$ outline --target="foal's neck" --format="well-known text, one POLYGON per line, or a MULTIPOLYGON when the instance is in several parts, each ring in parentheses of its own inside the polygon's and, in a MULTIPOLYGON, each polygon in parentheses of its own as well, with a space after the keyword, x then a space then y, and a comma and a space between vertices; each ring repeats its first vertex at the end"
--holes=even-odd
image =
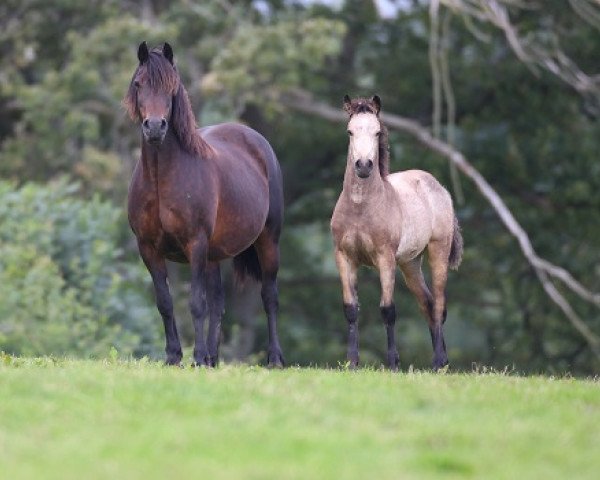
POLYGON ((361 208, 380 202, 382 194, 384 196, 384 181, 379 172, 377 162, 373 171, 369 177, 365 178, 360 178, 356 173, 354 167, 353 162, 350 158, 347 163, 344 179, 342 193, 346 195, 353 206, 361 208))

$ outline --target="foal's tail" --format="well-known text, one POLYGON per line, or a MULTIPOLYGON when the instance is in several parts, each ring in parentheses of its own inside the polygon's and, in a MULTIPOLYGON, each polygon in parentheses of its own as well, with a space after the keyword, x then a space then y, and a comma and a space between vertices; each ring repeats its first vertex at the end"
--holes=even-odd
POLYGON ((459 225, 458 220, 456 216, 454 216, 454 225, 452 242, 448 262, 449 260, 449 268, 456 270, 459 266, 462 260, 463 250, 463 240, 459 225))
POLYGON ((235 282, 238 285, 242 285, 248 277, 260 282, 262 279, 262 272, 255 247, 252 245, 233 258, 233 262, 235 282))

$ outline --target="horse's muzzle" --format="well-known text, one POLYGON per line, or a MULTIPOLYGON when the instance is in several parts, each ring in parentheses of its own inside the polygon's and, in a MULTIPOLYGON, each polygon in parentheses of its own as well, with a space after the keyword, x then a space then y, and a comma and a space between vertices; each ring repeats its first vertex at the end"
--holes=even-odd
POLYGON ((142 123, 142 131, 145 138, 148 143, 152 145, 157 146, 161 144, 165 137, 167 130, 168 126, 168 122, 163 118, 146 118, 142 123))
POLYGON ((355 171, 359 178, 367 178, 371 175, 373 168, 373 161, 371 160, 361 161, 363 160, 357 160, 354 165, 355 171))

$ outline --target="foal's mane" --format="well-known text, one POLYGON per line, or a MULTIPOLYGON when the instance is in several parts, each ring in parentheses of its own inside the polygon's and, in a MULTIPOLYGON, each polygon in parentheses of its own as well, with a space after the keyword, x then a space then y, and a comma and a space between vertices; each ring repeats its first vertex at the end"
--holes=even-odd
POLYGON ((379 170, 381 177, 385 178, 389 173, 390 164, 389 141, 388 132, 387 128, 380 119, 379 114, 380 108, 373 99, 361 98, 356 98, 344 103, 344 109, 348 114, 351 117, 356 114, 363 113, 368 113, 376 115, 380 124, 380 134, 378 138, 378 142, 379 170))
POLYGON ((206 157, 210 152, 210 147, 203 140, 198 132, 195 118, 188 95, 175 66, 164 55, 161 49, 155 48, 149 52, 148 59, 144 62, 139 64, 133 76, 126 94, 123 100, 123 104, 132 120, 141 120, 137 102, 137 88, 135 84, 136 78, 142 76, 153 90, 166 92, 172 96, 171 125, 183 149, 190 153, 206 157))

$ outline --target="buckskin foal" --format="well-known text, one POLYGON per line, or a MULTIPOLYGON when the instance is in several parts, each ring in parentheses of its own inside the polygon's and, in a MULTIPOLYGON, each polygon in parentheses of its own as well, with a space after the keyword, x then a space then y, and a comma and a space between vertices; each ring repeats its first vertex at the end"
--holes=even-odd
POLYGON ((445 289, 447 281, 448 268, 457 269, 462 258, 462 238, 449 194, 433 176, 421 170, 412 170, 389 174, 389 150, 387 132, 379 117, 381 103, 378 96, 368 99, 350 99, 346 94, 343 107, 349 116, 348 130, 349 146, 343 188, 332 215, 331 226, 335 248, 335 257, 342 284, 345 317, 348 323, 348 347, 347 358, 351 367, 356 367, 359 361, 358 346, 358 317, 357 268, 361 265, 375 267, 379 272, 381 287, 380 311, 387 331, 387 357, 389 368, 398 370, 399 359, 394 334, 396 314, 393 298, 396 264, 400 267, 408 287, 418 300, 419 306, 429 323, 433 349, 433 369, 437 370, 448 364, 448 360, 442 327, 446 317, 445 289), (432 280, 432 294, 426 284, 421 269, 422 255, 427 250, 432 280))

